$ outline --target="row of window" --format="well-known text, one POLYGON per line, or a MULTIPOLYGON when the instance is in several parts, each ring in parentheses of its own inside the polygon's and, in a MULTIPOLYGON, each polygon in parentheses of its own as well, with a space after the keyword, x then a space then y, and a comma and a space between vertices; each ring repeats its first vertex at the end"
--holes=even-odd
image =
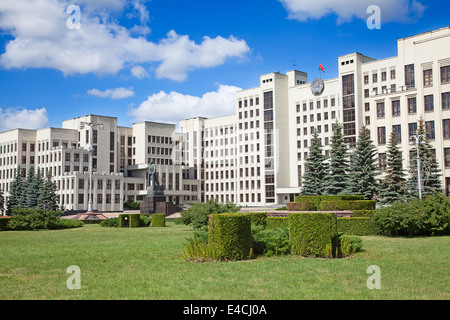
MULTIPOLYGON (((328 112, 324 112, 324 113, 310 114, 309 117, 309 122, 320 121, 322 121, 322 114, 323 116, 323 120, 329 120, 329 114, 328 112)), ((308 116, 304 114, 303 119, 303 124, 309 123, 308 122, 308 116)), ((331 111, 331 119, 335 119, 336 117, 336 111, 331 111)), ((301 124, 301 117, 299 116, 296 117, 297 124, 301 124)))
MULTIPOLYGON (((391 80, 395 80, 396 78, 396 71, 397 70, 394 69, 390 70, 390 78, 391 80)), ((372 73, 372 83, 377 83, 378 81, 378 73, 372 73)), ((382 71, 381 74, 381 81, 387 81, 387 71, 382 71)), ((364 83, 365 85, 369 84, 369 75, 364 75, 364 83)))
MULTIPOLYGON (((429 140, 435 140, 435 121, 425 121, 425 125, 426 137, 429 140)), ((386 127, 377 127, 378 143, 380 145, 385 145, 387 141, 386 132, 386 127)), ((443 125, 442 130, 444 139, 450 139, 450 119, 445 119, 442 121, 443 125)), ((401 129, 401 125, 392 125, 392 132, 394 132, 395 137, 398 143, 402 141, 401 129)), ((408 136, 410 137, 416 133, 418 128, 418 123, 408 123, 408 136)))
MULTIPOLYGON (((316 107, 316 109, 321 109, 322 105, 322 101, 323 103, 323 108, 328 108, 328 99, 323 99, 325 100, 317 100, 316 103, 312 102, 309 102, 309 110, 314 110, 314 104, 316 107)), ((336 101, 335 97, 330 99, 331 103, 331 107, 333 107, 336 105, 336 101)), ((302 105, 302 109, 304 113, 305 112, 308 110, 307 105, 307 103, 303 103, 302 105)), ((296 108, 297 113, 301 112, 301 105, 297 103, 296 108)))
POLYGON ((255 105, 259 105, 259 97, 255 97, 253 100, 253 98, 241 100, 238 101, 239 108, 251 106, 255 105))

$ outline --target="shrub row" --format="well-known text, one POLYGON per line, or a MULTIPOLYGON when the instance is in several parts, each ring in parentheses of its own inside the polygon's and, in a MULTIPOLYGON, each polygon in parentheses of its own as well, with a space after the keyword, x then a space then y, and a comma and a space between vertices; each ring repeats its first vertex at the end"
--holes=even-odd
POLYGON ((360 236, 373 235, 377 235, 380 231, 378 226, 374 222, 374 221, 369 218, 365 217, 345 217, 341 218, 337 218, 337 225, 338 231, 344 233, 348 235, 356 235, 360 236))
POLYGON ((9 227, 8 224, 10 217, 0 217, 0 231, 6 231, 11 229, 9 227))
POLYGON ((15 215, 9 218, 7 226, 10 230, 28 230, 51 229, 58 229, 73 228, 80 227, 84 225, 83 221, 64 219, 60 217, 62 211, 45 211, 42 209, 26 209, 14 208, 13 211, 15 215))
POLYGON ((352 210, 352 217, 371 217, 375 211, 376 210, 352 210))
POLYGON ((289 219, 286 217, 267 217, 266 228, 268 229, 287 228, 289 227, 289 219))
POLYGON ((108 219, 103 222, 102 221, 102 226, 109 227, 130 228, 147 227, 150 225, 151 221, 148 214, 120 214, 117 220, 108 219))
POLYGON ((290 211, 338 211, 351 210, 349 211, 358 210, 374 210, 376 203, 374 200, 364 200, 364 196, 360 195, 335 195, 331 196, 295 196, 295 203, 288 203, 286 208, 290 211))

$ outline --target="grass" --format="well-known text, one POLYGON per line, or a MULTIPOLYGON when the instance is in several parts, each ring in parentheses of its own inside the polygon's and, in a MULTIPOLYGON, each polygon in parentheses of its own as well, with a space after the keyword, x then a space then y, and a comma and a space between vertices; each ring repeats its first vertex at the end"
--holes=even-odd
POLYGON ((350 259, 315 259, 292 256, 254 259, 249 261, 210 263, 188 263, 181 258, 185 240, 193 233, 190 228, 169 223, 167 228, 137 228, 131 229, 103 228, 97 225, 86 225, 82 228, 51 231, 17 231, 0 232, 1 251, 0 256, 0 299, 42 299, 59 300, 115 299, 202 300, 257 300, 276 299, 289 300, 312 299, 450 299, 450 278, 447 265, 450 260, 449 237, 392 238, 379 236, 363 237, 363 250, 350 259), (365 284, 369 276, 366 271, 372 264, 381 268, 381 290, 369 290, 365 284), (65 272, 70 265, 78 265, 81 270, 81 290, 69 290, 65 284, 71 274, 65 272))

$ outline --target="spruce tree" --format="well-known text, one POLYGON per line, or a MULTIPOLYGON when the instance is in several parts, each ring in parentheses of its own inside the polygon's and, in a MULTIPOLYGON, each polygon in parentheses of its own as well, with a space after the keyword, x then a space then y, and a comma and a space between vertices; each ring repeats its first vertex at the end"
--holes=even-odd
POLYGON ((348 194, 350 192, 349 187, 350 181, 347 170, 349 164, 347 152, 347 147, 345 143, 341 124, 336 121, 331 139, 330 159, 325 183, 326 185, 325 190, 325 194, 330 195, 348 194))
POLYGON ((387 164, 386 175, 382 179, 380 185, 380 196, 382 204, 388 204, 405 199, 406 191, 406 182, 405 173, 402 164, 403 160, 401 151, 394 133, 392 132, 388 143, 387 158, 387 164))
MULTIPOLYGON (((441 171, 435 156, 432 151, 432 147, 426 137, 426 133, 425 128, 424 121, 421 117, 419 121, 417 134, 425 136, 425 139, 421 139, 419 145, 419 155, 421 171, 421 175, 422 195, 432 195, 434 192, 443 193, 443 188, 441 180, 441 171)), ((407 183, 408 193, 408 197, 419 197, 418 189, 417 154, 417 147, 414 139, 414 146, 410 151, 409 176, 407 183)))
POLYGON ((34 167, 35 166, 31 165, 28 171, 27 177, 26 178, 23 193, 24 191, 26 202, 26 208, 30 208, 31 209, 36 207, 38 203, 39 186, 36 184, 36 180, 34 167))
POLYGON ((305 173, 302 180, 302 189, 300 193, 302 195, 323 195, 325 188, 324 180, 326 175, 326 170, 327 166, 325 162, 326 158, 322 151, 321 139, 320 139, 316 130, 314 130, 312 138, 308 156, 305 162, 305 173))
POLYGON ((5 210, 5 199, 4 194, 2 189, 0 189, 0 211, 1 215, 3 215, 5 210))
POLYGON ((377 180, 376 178, 379 173, 377 161, 377 150, 370 137, 370 130, 363 126, 360 130, 356 146, 356 150, 352 158, 350 165, 350 190, 352 194, 360 195, 364 195, 367 200, 373 200, 377 192, 377 180))
POLYGON ((44 181, 42 189, 42 191, 39 196, 38 202, 39 206, 40 209, 44 209, 47 211, 55 211, 59 209, 58 204, 58 195, 56 194, 57 188, 56 184, 51 180, 51 176, 49 175, 44 181))
POLYGON ((20 165, 18 165, 16 170, 16 174, 13 181, 10 183, 9 190, 9 196, 7 200, 7 211, 8 215, 12 215, 12 209, 15 207, 19 207, 22 202, 21 200, 23 197, 22 190, 23 192, 23 182, 22 171, 20 167, 20 165))

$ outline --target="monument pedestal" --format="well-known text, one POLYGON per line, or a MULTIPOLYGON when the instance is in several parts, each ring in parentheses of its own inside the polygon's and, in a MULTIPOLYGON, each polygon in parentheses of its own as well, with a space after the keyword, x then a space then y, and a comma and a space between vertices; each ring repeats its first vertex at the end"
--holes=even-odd
POLYGON ((150 186, 147 190, 148 195, 144 198, 144 202, 140 206, 140 213, 145 214, 162 213, 167 214, 166 203, 166 199, 164 193, 164 186, 150 186))

